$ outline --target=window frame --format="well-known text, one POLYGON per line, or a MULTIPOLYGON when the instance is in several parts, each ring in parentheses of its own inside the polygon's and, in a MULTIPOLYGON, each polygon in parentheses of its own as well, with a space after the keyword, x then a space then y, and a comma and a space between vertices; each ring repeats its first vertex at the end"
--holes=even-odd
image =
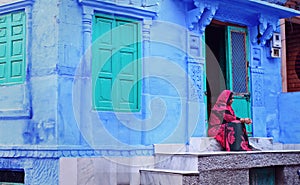
MULTIPOLYGON (((34 0, 19 0, 16 2, 0 4, 0 14, 9 13, 19 11, 24 11, 26 17, 25 26, 26 33, 25 38, 25 51, 24 56, 26 61, 24 67, 25 68, 24 81, 20 83, 9 85, 8 84, 4 85, 0 85, 0 89, 1 91, 5 89, 6 94, 9 95, 9 91, 12 89, 16 90, 16 88, 20 92, 16 98, 21 102, 22 106, 13 107, 0 111, 0 117, 3 119, 28 119, 32 117, 32 106, 30 90, 30 84, 29 82, 31 74, 29 68, 31 65, 32 54, 30 53, 32 46, 32 42, 27 42, 32 40, 32 16, 33 12, 32 12, 34 0)), ((13 93, 12 96, 16 96, 13 93)), ((1 103, 6 103, 6 101, 1 103)))

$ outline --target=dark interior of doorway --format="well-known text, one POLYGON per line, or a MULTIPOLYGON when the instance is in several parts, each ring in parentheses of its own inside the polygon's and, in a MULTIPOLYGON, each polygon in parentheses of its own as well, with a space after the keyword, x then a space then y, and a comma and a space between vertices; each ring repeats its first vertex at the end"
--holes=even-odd
POLYGON ((212 107, 215 103, 219 94, 220 94, 222 90, 226 89, 226 81, 227 83, 226 74, 226 44, 225 46, 226 40, 226 26, 217 24, 211 24, 206 27, 205 35, 206 49, 206 72, 207 102, 207 112, 209 118, 210 112, 212 107))

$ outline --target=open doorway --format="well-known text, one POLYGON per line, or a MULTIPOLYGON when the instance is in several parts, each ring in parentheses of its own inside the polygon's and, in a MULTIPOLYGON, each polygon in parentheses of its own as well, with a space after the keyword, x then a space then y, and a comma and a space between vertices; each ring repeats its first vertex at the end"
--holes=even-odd
POLYGON ((225 33, 225 26, 220 25, 216 24, 212 24, 206 27, 205 37, 206 47, 206 71, 207 77, 206 81, 207 91, 207 104, 208 116, 209 118, 211 108, 215 103, 219 95, 223 90, 227 88, 226 85, 227 78, 226 71, 226 66, 225 33))
MULTIPOLYGON (((234 100, 232 106, 237 116, 243 118, 247 117, 251 118, 251 112, 250 103, 251 99, 250 94, 248 55, 248 39, 247 28, 235 25, 230 25, 217 21, 213 21, 210 25, 206 27, 205 33, 206 49, 206 77, 207 105, 207 118, 208 120, 212 108, 221 92, 226 89, 231 90, 234 94, 233 98, 234 100)), ((252 125, 245 125, 249 136, 252 136, 252 125)))

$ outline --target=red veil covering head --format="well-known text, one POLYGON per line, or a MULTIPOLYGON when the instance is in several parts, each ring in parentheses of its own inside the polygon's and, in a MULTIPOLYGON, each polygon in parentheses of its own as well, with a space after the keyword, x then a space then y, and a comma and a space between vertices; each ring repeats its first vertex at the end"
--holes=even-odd
POLYGON ((219 131, 219 129, 222 124, 223 123, 235 121, 237 119, 231 105, 228 104, 230 98, 232 97, 233 93, 229 90, 225 90, 223 91, 222 91, 217 100, 213 108, 212 108, 210 117, 209 122, 208 135, 209 137, 213 137, 217 135, 219 131))

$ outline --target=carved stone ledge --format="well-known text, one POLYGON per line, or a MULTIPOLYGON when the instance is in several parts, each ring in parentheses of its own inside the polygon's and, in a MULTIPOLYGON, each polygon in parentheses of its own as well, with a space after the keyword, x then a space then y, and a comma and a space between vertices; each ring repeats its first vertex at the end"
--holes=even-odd
POLYGON ((17 147, 13 146, 15 147, 9 147, 1 148, 0 151, 0 159, 1 157, 10 158, 24 157, 35 158, 49 158, 72 157, 85 157, 108 156, 120 156, 124 157, 137 156, 150 156, 154 154, 154 152, 153 147, 134 148, 124 149, 116 149, 112 148, 102 149, 93 149, 71 148, 63 149, 47 148, 49 149, 45 148, 36 147, 38 148, 33 147, 31 148, 17 147))
POLYGON ((207 25, 209 25, 215 14, 217 9, 218 9, 218 4, 210 1, 211 2, 204 1, 194 0, 194 3, 197 8, 188 11, 188 28, 191 30, 198 30, 200 34, 204 33, 204 31, 207 25))
POLYGON ((127 15, 129 16, 142 18, 145 17, 155 17, 159 12, 160 3, 159 0, 134 0, 136 1, 130 0, 117 0, 119 1, 111 0, 104 1, 102 0, 77 0, 79 4, 80 4, 86 7, 90 7, 94 10, 102 12, 113 13, 118 12, 122 12, 123 15, 127 15))

